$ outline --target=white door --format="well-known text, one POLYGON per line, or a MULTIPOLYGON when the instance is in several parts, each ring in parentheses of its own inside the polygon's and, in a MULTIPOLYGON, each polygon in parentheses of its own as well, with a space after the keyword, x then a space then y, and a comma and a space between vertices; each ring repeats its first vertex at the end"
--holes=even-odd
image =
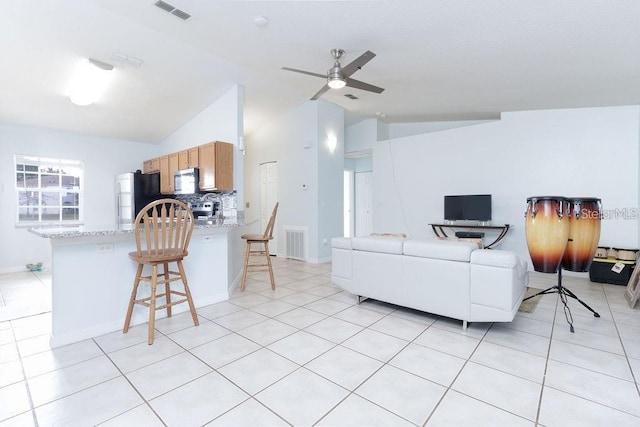
POLYGON ((354 170, 345 170, 344 173, 344 222, 343 229, 344 227, 344 237, 353 237, 355 220, 354 217, 354 170))
POLYGON ((355 174, 355 235, 358 236, 369 235, 372 231, 372 195, 371 186, 372 172, 359 172, 355 174))
MULTIPOLYGON (((264 231, 270 218, 274 206, 277 201, 277 162, 266 163, 260 164, 260 228, 261 232, 264 231)), ((276 225, 274 229, 274 233, 273 240, 270 242, 269 247, 271 254, 276 255, 278 246, 277 241, 278 222, 276 218, 276 225)))

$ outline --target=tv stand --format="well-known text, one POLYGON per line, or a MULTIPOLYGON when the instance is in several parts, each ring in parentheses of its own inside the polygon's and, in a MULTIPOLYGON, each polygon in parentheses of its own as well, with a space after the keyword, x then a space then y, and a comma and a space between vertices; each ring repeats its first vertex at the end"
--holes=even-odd
POLYGON ((470 230, 493 230, 498 231, 498 235, 494 241, 484 246, 486 249, 490 249, 491 247, 495 245, 502 240, 509 230, 510 226, 509 224, 491 226, 489 225, 467 225, 445 224, 441 224, 433 223, 429 224, 432 228, 436 236, 443 238, 449 237, 446 233, 444 229, 448 228, 454 231, 463 229, 470 230))

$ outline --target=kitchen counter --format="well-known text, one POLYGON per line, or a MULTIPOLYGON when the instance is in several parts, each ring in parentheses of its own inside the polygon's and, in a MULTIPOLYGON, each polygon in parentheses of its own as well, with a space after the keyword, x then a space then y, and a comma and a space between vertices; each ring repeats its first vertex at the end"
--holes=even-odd
MULTIPOLYGON (((134 229, 120 229, 113 227, 95 227, 80 226, 76 227, 35 228, 28 230, 33 234, 50 240, 52 253, 52 331, 50 343, 53 348, 122 329, 127 307, 133 284, 137 263, 129 258, 128 253, 136 250, 134 229)), ((257 221, 246 223, 242 220, 233 219, 222 222, 197 220, 189 247, 189 253, 183 263, 196 309, 208 305, 228 299, 230 293, 240 281, 243 266, 244 242, 240 236, 248 232, 256 232, 257 221)), ((136 304, 131 325, 148 322, 148 309, 136 304)), ((174 316, 189 309, 186 303, 173 307, 174 316)), ((139 297, 150 287, 141 283, 139 297)), ((158 310, 156 318, 166 317, 166 310, 158 310)))

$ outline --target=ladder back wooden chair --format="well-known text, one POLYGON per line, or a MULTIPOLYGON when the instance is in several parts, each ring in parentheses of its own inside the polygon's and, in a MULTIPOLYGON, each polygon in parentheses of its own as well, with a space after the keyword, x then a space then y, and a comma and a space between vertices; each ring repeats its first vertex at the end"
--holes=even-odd
POLYGON ((246 241, 246 245, 244 267, 241 285, 241 291, 245 291, 247 272, 268 271, 272 289, 275 290, 275 282, 268 244, 273 238, 273 232, 279 203, 277 202, 274 207, 271 216, 263 234, 262 235, 252 234, 243 235, 240 237, 246 241), (252 256, 266 257, 263 261, 251 262, 250 260, 252 256), (251 245, 261 245, 257 249, 253 249, 251 245))
POLYGON ((134 226, 137 251, 129 253, 129 257, 138 263, 137 269, 124 325, 123 333, 127 333, 130 325, 134 305, 139 304, 149 308, 148 340, 149 345, 153 344, 154 338, 155 316, 156 310, 165 309, 169 318, 172 314, 172 306, 182 303, 187 302, 195 325, 199 323, 182 262, 188 254, 188 248, 194 225, 194 215, 186 204, 180 201, 172 199, 160 199, 145 206, 136 217, 134 226), (138 298, 138 290, 140 281, 150 282, 150 295, 138 298), (171 289, 171 282, 180 280, 183 285, 183 290, 171 289), (151 266, 151 272, 147 275, 142 274, 145 266, 151 266), (177 271, 169 269, 169 263, 176 263, 177 271), (164 298, 164 304, 158 305, 158 298, 164 298), (158 293, 157 287, 164 284, 164 288, 158 293), (158 266, 162 266, 162 273, 158 272, 158 266), (171 299, 173 295, 180 297, 176 300, 171 299))

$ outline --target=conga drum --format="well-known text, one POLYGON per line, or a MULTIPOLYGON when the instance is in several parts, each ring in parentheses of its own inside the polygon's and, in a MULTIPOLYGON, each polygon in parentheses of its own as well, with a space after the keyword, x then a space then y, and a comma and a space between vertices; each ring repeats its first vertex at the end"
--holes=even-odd
POLYGON ((528 248, 535 271, 546 273, 556 273, 563 258, 569 234, 568 202, 566 198, 554 196, 527 197, 527 209, 525 215, 525 231, 528 248))
POLYGON ((601 199, 597 198, 568 198, 569 212, 569 234, 567 246, 563 258, 562 265, 564 269, 577 272, 584 272, 588 271, 597 249, 600 235, 601 221, 601 199))

